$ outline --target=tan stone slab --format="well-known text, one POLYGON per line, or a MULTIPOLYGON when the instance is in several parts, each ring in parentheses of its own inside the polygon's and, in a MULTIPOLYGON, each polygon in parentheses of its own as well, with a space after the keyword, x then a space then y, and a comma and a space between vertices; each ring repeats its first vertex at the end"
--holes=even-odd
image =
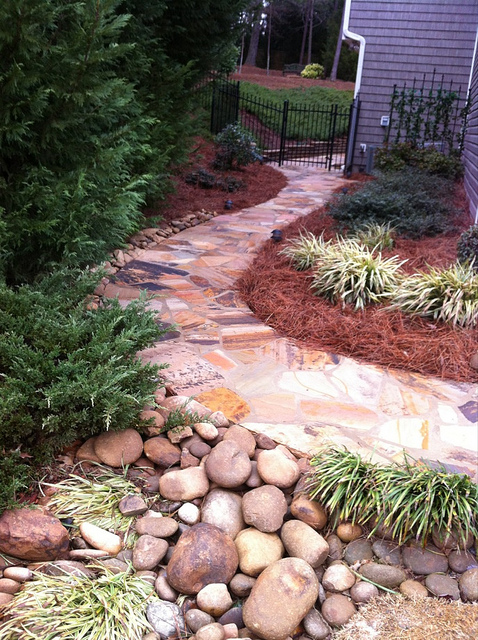
POLYGON ((215 366, 227 371, 235 368, 239 365, 226 355, 220 350, 216 350, 211 352, 203 354, 203 357, 213 364, 215 366))
POLYGON ((340 392, 337 387, 330 383, 328 379, 324 373, 320 371, 287 371, 282 374, 279 381, 279 388, 286 390, 305 396, 317 398, 332 399, 339 398, 340 392))
POLYGON ((256 419, 262 421, 280 423, 286 422, 291 423, 297 421, 296 398, 294 394, 288 393, 269 393, 269 394, 249 399, 256 419))
POLYGON ((269 327, 262 325, 246 325, 239 327, 227 327, 221 330, 223 347, 230 350, 245 349, 257 347, 261 346, 273 339, 276 335, 274 330, 269 327))
POLYGON ((218 387, 209 391, 200 393, 195 399, 212 411, 222 411, 227 418, 233 422, 237 422, 250 414, 250 408, 248 403, 235 392, 225 387, 218 387))
POLYGON ((340 425, 360 430, 368 430, 377 425, 378 421, 378 417, 374 412, 367 408, 359 405, 348 404, 341 402, 336 402, 312 400, 304 400, 300 402, 300 409, 304 420, 310 420, 324 422, 328 424, 340 425))
POLYGON ((478 450, 478 431, 477 426, 472 424, 465 426, 466 425, 448 424, 449 425, 443 424, 440 427, 440 437, 442 441, 450 444, 476 453, 478 450))
POLYGON ((398 444, 404 447, 410 447, 415 449, 428 450, 430 445, 430 425, 429 420, 420 418, 401 418, 399 419, 391 420, 382 425, 378 431, 378 437, 383 440, 398 444))

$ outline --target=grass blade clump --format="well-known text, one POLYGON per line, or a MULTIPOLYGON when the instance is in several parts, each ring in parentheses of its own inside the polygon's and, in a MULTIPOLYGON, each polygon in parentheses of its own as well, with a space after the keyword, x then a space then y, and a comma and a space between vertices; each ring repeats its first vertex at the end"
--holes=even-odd
POLYGON ((447 269, 429 268, 428 272, 421 272, 408 276, 403 280, 395 293, 392 308, 397 309, 405 313, 427 317, 464 327, 475 327, 478 322, 478 274, 474 269, 472 264, 461 264, 457 262, 447 269))
POLYGON ((387 299, 397 286, 400 280, 400 268, 403 263, 395 256, 388 258, 383 258, 380 252, 376 254, 370 249, 359 244, 355 239, 338 239, 323 255, 316 265, 311 286, 315 293, 325 297, 334 303, 353 304, 356 310, 363 309, 367 304, 381 302, 387 299))
MULTIPOLYGON (((85 477, 73 474, 66 479, 55 484, 44 483, 44 486, 54 487, 55 491, 48 504, 48 508, 60 519, 72 518, 74 527, 78 527, 81 522, 87 521, 103 529, 125 534, 129 532, 134 519, 122 515, 118 507, 119 503, 126 495, 136 493, 138 488, 123 476, 105 469, 94 475, 85 477)), ((127 547, 132 542, 131 533, 125 541, 127 547)))
POLYGON ((353 237, 358 242, 362 245, 371 249, 378 251, 385 249, 391 249, 394 245, 394 238, 395 232, 388 222, 380 224, 372 222, 369 222, 357 230, 353 237))
POLYGON ((317 236, 308 231, 301 231, 298 237, 289 240, 284 248, 280 252, 280 254, 288 257, 291 261, 295 269, 299 271, 306 270, 312 267, 316 261, 322 258, 326 252, 330 250, 332 245, 330 240, 325 242, 323 235, 317 236))
POLYGON ((152 630, 146 618, 146 608, 151 599, 157 598, 153 586, 140 578, 123 572, 115 574, 103 568, 103 573, 93 580, 83 577, 69 575, 61 576, 49 576, 39 573, 33 581, 25 583, 22 590, 2 611, 5 616, 0 632, 0 640, 19 640, 23 638, 42 638, 42 640, 77 640, 81 639, 98 640, 141 640, 144 634, 152 630))
POLYGON ((307 478, 306 491, 310 497, 320 502, 333 516, 333 521, 348 520, 364 524, 374 519, 375 525, 371 535, 381 525, 391 529, 395 539, 400 545, 413 537, 425 544, 435 527, 442 535, 453 534, 457 539, 460 547, 466 548, 466 542, 470 534, 478 539, 478 487, 467 475, 448 473, 444 467, 432 468, 424 463, 417 463, 407 456, 404 463, 387 466, 379 466, 363 460, 358 454, 331 447, 322 450, 311 459, 312 470, 307 478))

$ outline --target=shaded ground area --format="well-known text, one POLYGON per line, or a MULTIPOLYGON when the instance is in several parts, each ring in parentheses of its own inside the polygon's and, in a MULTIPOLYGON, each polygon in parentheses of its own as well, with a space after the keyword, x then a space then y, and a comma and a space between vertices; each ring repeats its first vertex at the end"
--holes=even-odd
POLYGON ((212 168, 212 164, 216 150, 213 141, 197 138, 195 147, 190 155, 188 164, 179 170, 173 178, 175 192, 170 194, 165 201, 145 211, 146 217, 159 216, 164 220, 168 221, 182 217, 189 213, 205 210, 220 213, 229 213, 251 207, 274 198, 287 184, 287 179, 283 174, 272 167, 265 164, 256 163, 234 171, 217 171, 212 168), (199 169, 204 169, 215 175, 223 184, 227 178, 232 178, 242 184, 236 192, 229 192, 219 185, 211 188, 204 188, 186 182, 185 177, 199 169), (232 207, 229 211, 225 209, 225 200, 232 200, 232 207))
MULTIPOLYGON (((354 312, 351 307, 342 308, 312 294, 310 287, 310 271, 298 272, 291 267, 287 258, 279 254, 283 245, 270 242, 264 244, 250 268, 243 274, 237 284, 240 295, 257 317, 283 335, 297 340, 304 346, 329 351, 381 366, 407 370, 452 380, 471 382, 478 381, 478 372, 470 367, 470 358, 478 349, 477 329, 452 328, 445 324, 390 311, 381 305, 370 306, 363 312, 354 312)), ((462 229, 470 225, 465 211, 456 222, 457 230, 442 236, 417 240, 398 239, 394 249, 386 255, 399 255, 401 259, 408 259, 405 269, 411 272, 425 268, 426 264, 443 267, 456 259, 456 243, 462 229)), ((323 207, 283 229, 284 239, 296 236, 302 228, 318 235, 323 232, 326 238, 333 237, 336 231, 333 220, 323 207)), ((461 200, 461 190, 456 199, 461 200)))

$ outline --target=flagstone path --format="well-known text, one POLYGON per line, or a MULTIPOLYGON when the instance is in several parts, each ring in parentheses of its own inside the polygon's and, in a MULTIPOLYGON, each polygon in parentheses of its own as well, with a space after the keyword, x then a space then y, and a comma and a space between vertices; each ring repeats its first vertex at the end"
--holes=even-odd
POLYGON ((222 409, 227 416, 253 431, 265 433, 297 450, 311 452, 323 443, 335 443, 365 454, 377 461, 402 460, 404 449, 414 457, 445 463, 451 470, 464 470, 478 480, 478 385, 453 383, 406 372, 387 370, 316 350, 304 349, 290 340, 277 336, 273 330, 258 320, 234 293, 234 283, 240 273, 252 260, 257 247, 269 238, 272 229, 280 227, 322 205, 344 180, 335 174, 309 167, 289 167, 282 170, 288 178, 288 186, 273 200, 231 215, 221 215, 200 226, 184 230, 143 253, 124 267, 107 287, 107 295, 118 296, 124 305, 144 288, 158 296, 150 303, 165 324, 175 325, 162 341, 142 354, 145 361, 171 364, 165 375, 176 393, 195 397, 213 409, 222 409))

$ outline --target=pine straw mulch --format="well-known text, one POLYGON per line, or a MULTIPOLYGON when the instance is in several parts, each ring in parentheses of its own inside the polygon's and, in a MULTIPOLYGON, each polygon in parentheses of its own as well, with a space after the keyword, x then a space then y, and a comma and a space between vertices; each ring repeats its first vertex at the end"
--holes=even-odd
MULTIPOLYGON (((383 367, 404 370, 461 382, 478 382, 478 372, 469 365, 470 357, 478 351, 478 333, 476 329, 454 328, 443 323, 390 311, 383 306, 371 305, 362 312, 354 312, 352 308, 333 304, 313 294, 309 288, 310 271, 300 272, 293 269, 287 258, 279 254, 285 243, 274 244, 270 239, 263 245, 253 263, 237 283, 239 295, 259 319, 275 329, 281 335, 294 339, 307 348, 318 349, 353 358, 383 367)), ((463 190, 461 185, 456 196, 462 212, 456 223, 456 231, 433 238, 410 240, 399 238, 391 252, 383 252, 384 256, 397 254, 408 261, 402 268, 409 272, 425 268, 427 264, 444 267, 456 259, 456 244, 461 231, 471 224, 465 211, 463 190)), ((318 235, 323 232, 326 239, 336 236, 334 221, 324 207, 300 219, 283 229, 284 240, 297 236, 302 229, 318 235)))
POLYGON ((478 637, 478 603, 451 602, 436 598, 411 599, 387 594, 375 599, 360 607, 359 611, 344 628, 332 635, 335 640, 470 640, 478 637))
POLYGON ((213 169, 212 165, 216 152, 214 142, 197 136, 193 149, 190 154, 186 165, 177 169, 172 178, 174 192, 167 195, 164 202, 160 202, 144 211, 144 215, 148 218, 158 216, 167 222, 201 210, 215 211, 219 214, 228 214, 263 203, 275 197, 287 184, 287 179, 284 174, 268 165, 256 163, 231 171, 220 171, 213 169), (238 191, 230 193, 216 186, 212 188, 204 188, 186 183, 185 179, 188 174, 201 168, 212 173, 218 178, 232 177, 241 181, 243 185, 238 191), (225 200, 232 200, 232 210, 225 210, 225 200))

